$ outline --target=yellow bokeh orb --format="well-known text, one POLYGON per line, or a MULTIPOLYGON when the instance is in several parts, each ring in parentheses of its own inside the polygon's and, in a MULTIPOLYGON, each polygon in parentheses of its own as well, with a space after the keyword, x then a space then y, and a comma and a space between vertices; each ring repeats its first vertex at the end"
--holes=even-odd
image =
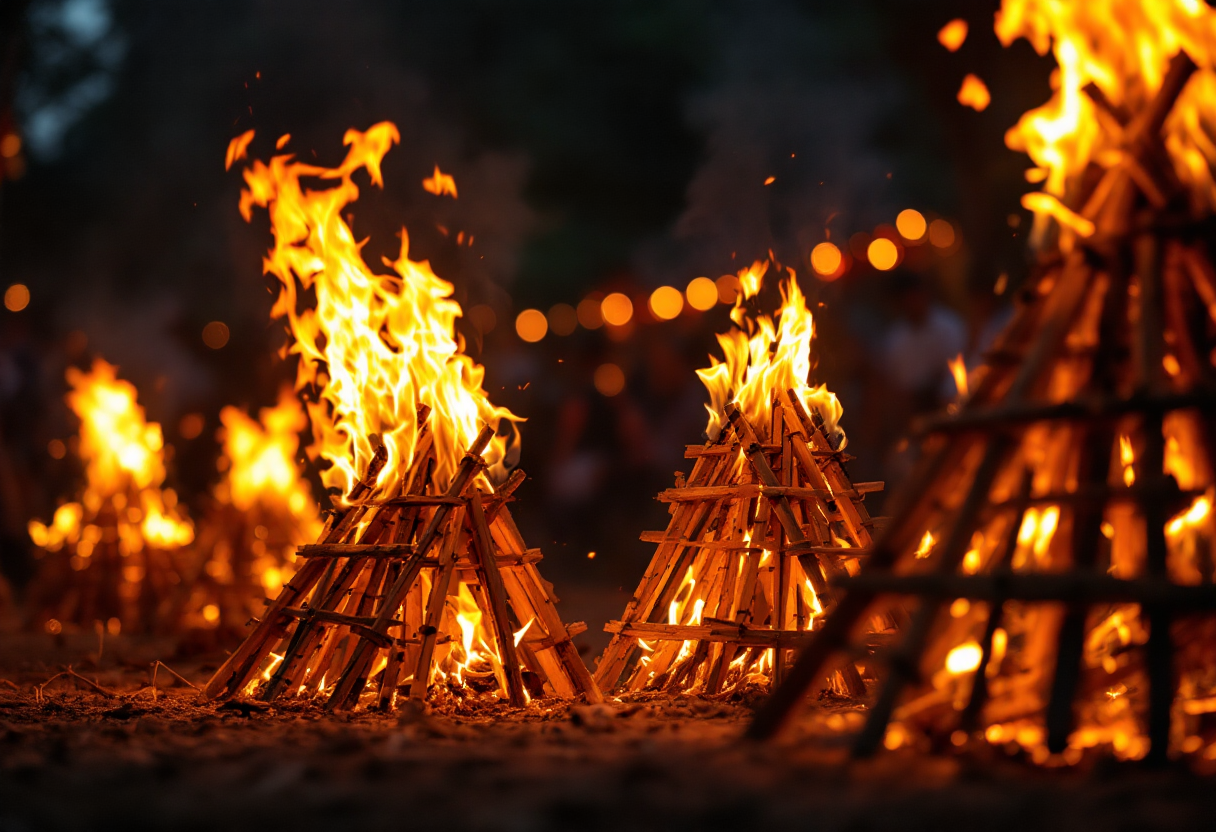
POLYGON ((918 241, 924 237, 928 226, 922 213, 914 209, 905 209, 899 213, 896 219, 896 227, 901 236, 908 241, 918 241))
POLYGON ((899 259, 899 249, 892 240, 882 237, 877 237, 867 247, 867 257, 872 266, 881 271, 887 271, 895 267, 899 259))
POLYGON ((662 286, 654 290, 650 296, 648 306, 655 318, 661 320, 671 320, 677 317, 683 309, 684 301, 683 293, 671 286, 662 286))
POLYGON ((837 246, 829 242, 821 242, 812 249, 810 259, 812 267, 817 274, 828 279, 833 279, 837 274, 843 261, 843 255, 837 246))
POLYGON ((516 332, 521 339, 529 343, 538 342, 544 338, 548 330, 548 322, 544 313, 536 309, 526 309, 518 314, 515 323, 516 332))
POLYGON ((605 322, 614 326, 624 326, 631 320, 633 313, 633 305, 629 297, 622 293, 615 292, 606 296, 601 303, 601 312, 605 322))

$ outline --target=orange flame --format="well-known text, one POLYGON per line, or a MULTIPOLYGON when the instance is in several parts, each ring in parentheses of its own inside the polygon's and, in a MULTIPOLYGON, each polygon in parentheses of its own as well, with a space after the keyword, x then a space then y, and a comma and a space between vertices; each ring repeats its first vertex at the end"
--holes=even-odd
MULTIPOLYGON (((1097 106, 1083 90, 1091 83, 1115 106, 1131 112, 1142 112, 1160 87, 1171 58, 1184 49, 1201 68, 1188 83, 1164 127, 1165 144, 1179 179, 1191 185, 1196 199, 1204 209, 1216 209, 1216 184, 1211 167, 1216 158, 1216 145, 1210 137, 1216 120, 1216 77, 1211 70, 1216 47, 1216 12, 1199 0, 1108 0, 1104 2, 1061 3, 1056 0, 1004 0, 994 28, 1004 46, 1025 37, 1041 56, 1051 49, 1059 65, 1051 80, 1054 92, 1049 102, 1026 113, 1005 136, 1010 149, 1025 151, 1039 168, 1046 194, 1066 202, 1071 188, 1091 162, 1106 167, 1122 163, 1119 126, 1103 121, 1097 106)), ((1036 230, 1044 228, 1051 204, 1043 201, 1026 205, 1036 212, 1036 230)))
POLYGON ((300 433, 307 425, 307 419, 300 405, 289 389, 283 389, 276 407, 261 409, 257 421, 235 407, 224 407, 220 413, 223 450, 222 465, 227 467, 225 479, 216 488, 216 498, 244 512, 255 512, 262 518, 282 517, 281 525, 289 532, 284 551, 275 556, 259 557, 253 568, 268 593, 277 592, 294 570, 284 570, 296 545, 317 539, 322 527, 318 506, 296 463, 300 433))
POLYGON ((953 377, 959 397, 964 399, 968 394, 968 373, 965 361, 961 353, 954 358, 948 361, 948 366, 953 377))
MULTIPOLYGON (((371 434, 380 435, 389 457, 377 485, 399 481, 412 462, 421 427, 416 419, 419 405, 430 405, 437 462, 432 481, 445 486, 481 425, 518 420, 509 410, 492 405, 481 386, 485 370, 466 355, 454 331, 454 320, 463 313, 451 296, 454 286, 435 275, 428 263, 408 259, 408 236, 403 228, 399 258, 386 262, 393 274, 374 274, 362 258, 362 245, 341 215, 360 193, 352 178, 357 171, 365 169, 373 184, 382 187, 381 160, 400 136, 395 125, 384 121, 363 132, 349 129, 343 138, 349 153, 336 168, 298 163, 291 154, 273 156, 268 165, 256 160, 243 174, 248 188, 242 192, 240 209, 247 221, 254 205, 268 208, 275 240, 263 266, 282 283, 272 316, 287 319, 294 341, 290 351, 298 354, 297 388, 315 387, 319 399, 308 405, 315 440, 308 450, 331 463, 321 476, 326 486, 349 492, 374 455, 371 434), (305 177, 338 182, 335 187, 322 190, 305 189, 300 182, 305 177), (303 300, 306 293, 315 295, 315 305, 303 300)), ((497 436, 484 456, 493 467, 502 465, 508 439, 497 436)))
POLYGON ((66 503, 58 508, 50 526, 32 520, 27 527, 34 544, 49 551, 58 551, 66 544, 76 547, 76 555, 86 560, 101 537, 100 527, 84 521, 95 518, 107 503, 115 509, 119 547, 124 554, 141 551, 146 544, 162 548, 182 547, 193 541, 193 526, 178 505, 174 490, 161 488, 165 477, 163 433, 159 424, 147 422, 133 385, 117 378, 117 368, 98 358, 88 373, 70 367, 65 375, 71 388, 65 400, 81 421, 78 452, 85 464, 86 486, 79 503, 66 503))
POLYGON ((985 110, 991 102, 991 95, 985 83, 975 75, 969 73, 964 78, 957 95, 958 102, 964 106, 970 107, 978 112, 985 110))
POLYGON ((447 194, 454 198, 458 197, 456 184, 452 175, 442 173, 438 165, 435 165, 433 176, 423 179, 422 184, 424 190, 435 195, 440 196, 447 194))
POLYGON ((829 430, 835 431, 842 413, 840 401, 823 386, 811 387, 807 382, 812 366, 810 349, 814 334, 813 320, 792 268, 780 285, 782 302, 775 319, 748 310, 747 301, 759 294, 769 263, 759 261, 738 273, 740 291, 730 315, 736 328, 717 335, 725 360, 710 356, 711 366, 696 371, 710 394, 708 434, 715 439, 725 424, 724 406, 734 400, 761 436, 767 435, 773 397, 776 392, 793 389, 811 413, 818 409, 829 430))

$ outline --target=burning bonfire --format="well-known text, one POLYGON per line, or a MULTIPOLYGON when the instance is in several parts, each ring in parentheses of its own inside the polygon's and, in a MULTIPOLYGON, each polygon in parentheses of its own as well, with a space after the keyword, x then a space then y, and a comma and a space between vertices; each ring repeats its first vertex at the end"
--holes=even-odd
POLYGON ((28 529, 32 541, 43 551, 43 560, 32 606, 47 631, 53 634, 74 626, 90 627, 100 621, 112 635, 124 630, 150 632, 175 626, 182 570, 180 551, 194 540, 193 528, 173 490, 162 487, 166 474, 161 426, 146 421, 133 384, 117 378, 117 368, 98 358, 88 372, 69 367, 66 375, 70 390, 65 400, 81 422, 77 451, 85 467, 86 483, 79 500, 58 506, 50 525, 31 520, 28 529))
POLYGON ((225 632, 240 632, 251 617, 260 615, 268 598, 275 598, 297 569, 296 547, 316 539, 322 527, 318 506, 297 465, 300 432, 308 426, 307 416, 289 388, 283 390, 275 407, 261 409, 256 420, 238 408, 226 407, 220 411, 222 454, 217 463, 225 478, 215 487, 213 508, 201 526, 196 548, 203 557, 201 572, 190 583, 191 593, 186 612, 186 623, 203 628, 217 628, 225 632))
MULTIPOLYGON (((463 353, 453 325, 462 310, 451 297, 453 286, 434 274, 428 263, 411 261, 404 229, 399 254, 384 275, 372 272, 343 213, 359 196, 354 174, 364 172, 381 187, 380 161, 399 137, 394 125, 382 122, 365 132, 347 131, 348 156, 334 169, 305 164, 284 153, 246 168, 240 210, 248 221, 255 206, 268 209, 275 241, 264 265, 281 283, 273 316, 287 320, 298 362, 298 387, 308 394, 313 440, 309 453, 327 463, 321 479, 339 494, 315 544, 299 548, 300 565, 240 648, 221 667, 203 691, 209 698, 235 695, 325 697, 329 709, 367 705, 390 709, 400 691, 418 701, 433 696, 525 704, 531 696, 599 696, 570 638, 579 627, 562 623, 551 589, 538 572, 539 551, 527 549, 506 507, 524 476, 520 471, 506 478, 504 462, 515 416, 491 403, 482 388, 484 370, 463 353), (303 179, 332 188, 305 189, 303 179)), ((247 133, 229 146, 229 164, 244 157, 253 133, 247 133)))
POLYGON ((875 612, 902 597, 908 622, 897 645, 865 665, 884 679, 854 750, 987 742, 1044 762, 1077 762, 1089 748, 1104 748, 1122 759, 1165 759, 1170 752, 1216 759, 1216 585, 1216 491, 1216 275, 1208 246, 1216 203, 1216 72, 1216 13, 1202 2, 1129 0, 1068 4, 1006 0, 995 25, 1003 43, 1025 36, 1041 54, 1051 49, 1059 62, 1051 101, 1025 115, 1006 137, 1010 147, 1025 150, 1035 163, 1027 178, 1044 186, 1024 200, 1035 216, 1040 265, 1022 293, 1015 317, 986 358, 959 413, 923 424, 923 460, 870 559, 752 727, 754 736, 769 736, 875 612))
MULTIPOLYGON (((606 629, 615 635, 597 667, 596 680, 604 690, 662 690, 711 694, 781 678, 791 649, 803 643, 833 605, 830 580, 857 572, 860 559, 871 543, 872 520, 861 502, 865 493, 882 489, 881 483, 852 483, 845 472, 839 401, 823 387, 809 387, 813 321, 792 269, 780 284, 781 306, 775 318, 752 311, 770 264, 759 262, 738 274, 742 290, 731 313, 735 328, 718 336, 725 358, 697 372, 710 393, 708 442, 686 448, 686 457, 696 460, 689 478, 677 475, 676 487, 658 495, 672 506, 668 530, 641 535, 659 546, 621 621, 609 622, 606 629)), ((838 692, 858 697, 866 691, 856 667, 845 664, 833 677, 838 692)))

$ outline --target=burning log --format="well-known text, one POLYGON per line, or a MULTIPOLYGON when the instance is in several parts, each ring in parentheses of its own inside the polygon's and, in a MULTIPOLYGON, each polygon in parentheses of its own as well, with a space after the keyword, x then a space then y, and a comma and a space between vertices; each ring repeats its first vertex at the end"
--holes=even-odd
POLYGON ((1153 12, 1138 1, 1047 8, 1006 0, 996 28, 1006 42, 1024 34, 1043 52, 1054 38, 1064 75, 1055 99, 1010 131, 1010 145, 1027 149, 1041 166, 1048 193, 1029 196, 1042 249, 1039 266, 959 413, 922 424, 923 460, 861 574, 836 583, 844 595, 834 615, 804 645, 796 664, 753 723, 751 736, 769 737, 781 727, 834 654, 856 641, 856 629, 895 596, 912 606, 911 620, 895 644, 874 656, 884 678, 853 751, 860 756, 911 742, 966 744, 974 738, 1024 749, 1042 763, 1054 755, 1075 763, 1088 747, 1109 747, 1118 757, 1164 761, 1170 752, 1216 754, 1216 736, 1202 720, 1216 691, 1213 640, 1216 472, 1216 275, 1203 237, 1211 235, 1214 201, 1211 141, 1213 70, 1203 36, 1216 22, 1210 8, 1153 12), (1134 35, 1141 48, 1134 57, 1115 44, 1134 35), (1090 100, 1079 94, 1092 81, 1103 94, 1090 100))
POLYGON ((112 635, 120 631, 161 632, 175 629, 180 622, 180 589, 190 555, 182 549, 193 541, 193 527, 171 489, 162 488, 165 476, 163 435, 159 424, 147 422, 132 384, 117 378, 117 368, 97 358, 88 373, 69 367, 67 403, 81 421, 78 450, 85 467, 86 483, 78 501, 61 504, 49 525, 33 520, 28 528, 32 542, 42 550, 40 570, 31 592, 31 613, 48 632, 57 633, 66 628, 104 626, 112 635))
MULTIPOLYGON (((380 160, 397 138, 395 126, 387 123, 345 136, 351 149, 343 165, 330 169, 297 163, 284 155, 248 168, 241 206, 247 219, 254 203, 269 208, 276 241, 266 263, 282 284, 274 315, 287 318, 299 355, 298 384, 317 395, 308 408, 315 440, 309 452, 329 462, 321 478, 341 493, 315 544, 299 547, 300 565, 245 640, 202 690, 207 699, 239 695, 324 697, 330 710, 364 706, 391 709, 400 694, 418 700, 436 695, 522 706, 535 696, 601 698, 571 639, 581 628, 561 621, 552 589, 539 574, 539 552, 527 548, 505 505, 524 477, 518 470, 502 481, 508 440, 499 432, 517 417, 491 404, 481 386, 483 370, 462 353, 452 327, 461 307, 449 298, 454 287, 434 275, 428 264, 408 260, 406 236, 392 276, 371 273, 342 211, 358 195, 351 174, 365 168, 379 185, 380 160), (301 188, 300 176, 340 180, 334 189, 315 191, 301 188), (305 288, 315 295, 315 307, 297 308, 305 288)), ((230 158, 243 156, 248 137, 233 143, 230 158)))
POLYGON ((195 548, 200 554, 198 570, 184 582, 189 588, 183 619, 187 624, 224 633, 241 633, 249 619, 261 615, 267 599, 275 596, 296 571, 296 549, 319 536, 323 523, 309 484, 302 476, 296 462, 300 432, 307 426, 307 417, 289 389, 282 390, 276 407, 262 409, 256 420, 235 407, 226 407, 220 412, 222 452, 218 465, 225 478, 215 487, 213 504, 201 524, 195 548))
MULTIPOLYGON (((596 679, 603 691, 663 689, 715 694, 746 684, 765 685, 782 677, 790 650, 801 644, 833 606, 831 580, 855 572, 870 549, 873 523, 862 502, 864 494, 882 489, 882 483, 852 483, 844 469, 843 436, 836 431, 840 405, 826 389, 807 386, 813 323, 792 272, 782 287, 783 303, 776 326, 769 317, 751 315, 745 304, 758 293, 768 265, 759 263, 739 274, 743 291, 731 316, 740 328, 719 337, 727 360, 699 373, 711 393, 709 440, 704 446, 689 446, 686 457, 696 460, 690 476, 677 475, 677 486, 658 495, 672 506, 667 531, 642 533, 642 540, 659 544, 654 557, 620 621, 609 622, 605 629, 614 635, 597 668, 596 679)), ((866 688, 855 665, 847 662, 831 675, 838 692, 858 698, 866 688)))

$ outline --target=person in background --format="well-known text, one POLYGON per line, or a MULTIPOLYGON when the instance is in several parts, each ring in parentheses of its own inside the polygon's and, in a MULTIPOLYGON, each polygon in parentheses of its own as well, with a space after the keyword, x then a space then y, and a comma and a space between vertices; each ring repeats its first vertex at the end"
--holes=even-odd
POLYGON ((891 293, 896 307, 896 319, 884 338, 881 350, 883 369, 911 415, 937 410, 945 406, 956 393, 947 362, 965 352, 967 345, 967 328, 959 316, 951 310, 935 301, 919 278, 909 273, 896 273, 891 293))

